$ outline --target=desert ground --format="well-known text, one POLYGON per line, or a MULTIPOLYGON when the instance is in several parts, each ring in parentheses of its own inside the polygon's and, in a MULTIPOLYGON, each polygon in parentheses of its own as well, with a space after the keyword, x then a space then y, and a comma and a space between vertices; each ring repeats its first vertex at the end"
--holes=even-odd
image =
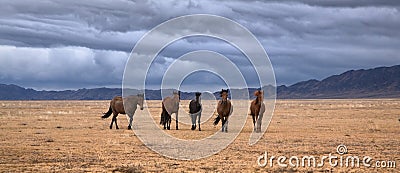
MULTIPOLYGON (((400 172, 400 99, 357 99, 355 100, 278 100, 275 109, 270 125, 260 141, 250 147, 248 139, 253 127, 250 115, 247 119, 244 129, 234 141, 228 147, 217 154, 202 159, 186 161, 173 159, 162 156, 146 147, 138 138, 132 130, 127 130, 128 123, 124 114, 117 117, 120 129, 109 129, 111 119, 101 119, 102 113, 108 111, 109 101, 0 101, 0 172, 400 172), (260 167, 257 163, 258 157, 266 152, 270 155, 292 157, 312 156, 319 157, 334 154, 338 156, 336 149, 339 144, 346 145, 348 152, 342 156, 369 156, 375 161, 396 161, 396 168, 356 167, 337 166, 333 167, 326 161, 323 167, 290 167, 281 167, 274 161, 272 166, 260 167)), ((172 129, 166 133, 184 139, 203 138, 219 130, 220 126, 213 126, 211 120, 202 123, 202 131, 191 131, 189 125, 180 124, 180 130, 175 130, 175 121, 171 125, 172 129)), ((160 101, 148 101, 146 107, 155 115, 160 115, 161 109, 160 101)), ((156 123, 160 117, 154 116, 156 123)), ((187 100, 180 103, 187 104, 187 100)))

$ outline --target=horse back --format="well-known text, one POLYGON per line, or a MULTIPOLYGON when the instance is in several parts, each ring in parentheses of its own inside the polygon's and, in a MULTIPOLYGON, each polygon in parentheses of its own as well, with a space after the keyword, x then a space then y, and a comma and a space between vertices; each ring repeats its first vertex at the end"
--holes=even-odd
POLYGON ((179 100, 177 101, 171 98, 171 97, 167 97, 163 99, 162 103, 169 114, 170 114, 178 112, 179 106, 179 100))
POLYGON ((117 96, 115 97, 114 97, 112 101, 110 103, 111 109, 112 107, 113 112, 122 114, 126 114, 125 113, 123 102, 123 98, 121 96, 117 96))
POLYGON ((135 113, 133 112, 135 112, 137 108, 138 100, 139 99, 138 96, 130 96, 123 98, 124 108, 126 109, 125 112, 135 113))

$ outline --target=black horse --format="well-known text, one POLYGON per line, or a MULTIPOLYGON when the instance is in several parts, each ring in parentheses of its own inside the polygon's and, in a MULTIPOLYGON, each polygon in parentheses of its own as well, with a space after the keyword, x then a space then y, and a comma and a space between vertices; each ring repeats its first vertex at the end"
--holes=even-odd
POLYGON ((189 113, 191 117, 192 122, 192 126, 191 130, 195 130, 196 128, 196 120, 198 116, 198 118, 199 131, 201 131, 200 125, 200 121, 202 109, 202 106, 200 100, 201 93, 197 92, 194 94, 196 95, 196 99, 191 101, 189 105, 189 113))

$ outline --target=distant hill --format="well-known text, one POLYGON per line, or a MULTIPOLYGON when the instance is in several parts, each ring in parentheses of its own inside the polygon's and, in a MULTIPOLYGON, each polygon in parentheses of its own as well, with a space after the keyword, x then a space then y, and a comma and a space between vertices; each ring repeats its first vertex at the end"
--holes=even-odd
POLYGON ((11 84, 11 85, 0 84, 0 100, 102 100, 109 99, 117 95, 121 95, 121 89, 115 88, 107 88, 85 89, 74 90, 56 91, 38 91, 31 89, 26 89, 16 85, 11 84))
MULTIPOLYGON (((308 99, 331 98, 400 98, 400 65, 389 67, 381 67, 365 70, 351 70, 338 75, 331 76, 320 81, 314 80, 303 81, 290 86, 281 85, 277 89, 277 94, 279 99, 308 99)), ((15 85, 0 84, 0 100, 108 100, 117 95, 121 95, 121 88, 102 88, 87 89, 56 91, 39 91, 32 89, 28 89, 15 85)), ((161 94, 160 90, 146 90, 146 99, 157 100, 161 100, 161 94)), ((181 92, 181 99, 192 99, 194 94, 187 92, 181 92)), ((239 94, 237 98, 241 98, 246 95, 247 89, 237 89, 239 94)), ((273 88, 269 86, 262 87, 269 95, 273 95, 273 88)), ((250 97, 256 88, 249 88, 250 97)), ((218 91, 213 94, 219 99, 218 91)))
POLYGON ((364 69, 358 70, 351 70, 338 75, 331 76, 320 81, 316 80, 303 81, 287 87, 285 86, 281 86, 277 88, 278 98, 400 98, 400 65, 390 67, 381 67, 365 70, 364 69))

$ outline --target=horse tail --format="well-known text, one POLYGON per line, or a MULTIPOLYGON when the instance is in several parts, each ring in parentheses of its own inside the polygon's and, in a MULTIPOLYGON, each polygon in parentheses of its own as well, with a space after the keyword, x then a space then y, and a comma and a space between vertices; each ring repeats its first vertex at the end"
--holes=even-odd
POLYGON ((112 115, 112 109, 110 105, 108 112, 107 113, 103 113, 105 114, 100 118, 104 118, 102 119, 110 117, 111 113, 112 115))
POLYGON ((218 116, 215 118, 215 120, 213 124, 216 125, 218 124, 221 118, 218 116))
POLYGON ((164 109, 161 114, 160 125, 163 125, 165 120, 164 121, 165 117, 164 109))
POLYGON ((165 124, 166 120, 166 116, 165 113, 166 115, 166 110, 164 105, 162 102, 162 111, 161 115, 160 124, 161 125, 165 124))

